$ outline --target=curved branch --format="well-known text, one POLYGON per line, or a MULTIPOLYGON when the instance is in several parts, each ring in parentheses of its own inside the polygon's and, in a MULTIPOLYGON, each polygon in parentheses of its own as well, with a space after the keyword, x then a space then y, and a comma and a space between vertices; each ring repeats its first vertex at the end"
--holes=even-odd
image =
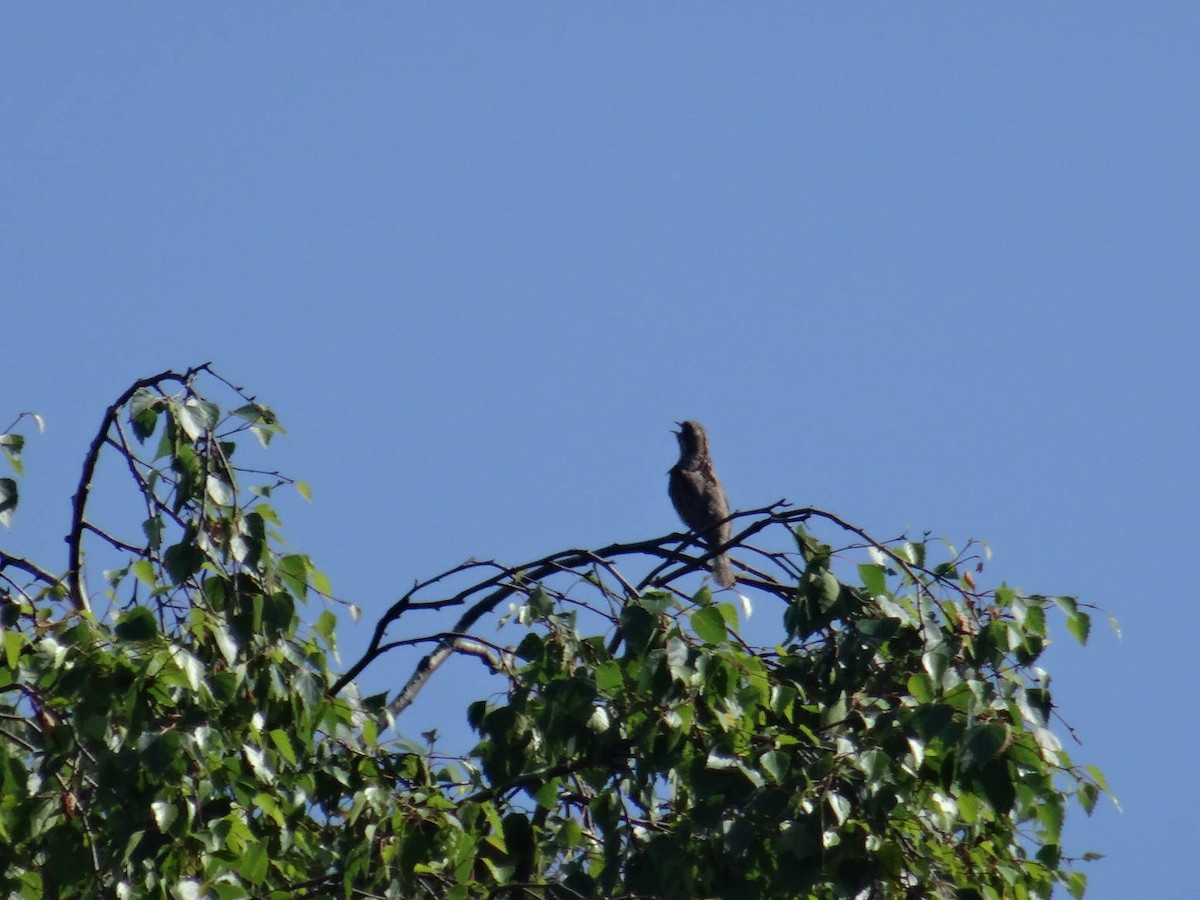
MULTIPOLYGON (((445 661, 462 648, 461 642, 479 620, 515 594, 522 594, 549 577, 581 567, 599 565, 619 582, 625 595, 636 596, 649 587, 670 587, 678 578, 705 568, 706 562, 718 553, 739 548, 750 550, 779 565, 787 576, 795 574, 796 567, 782 554, 765 551, 747 543, 748 539, 774 525, 795 526, 816 517, 859 537, 886 555, 927 595, 930 589, 918 572, 947 584, 945 577, 913 564, 863 530, 828 512, 810 507, 791 509, 784 499, 767 506, 733 514, 728 520, 748 519, 752 520, 726 544, 704 548, 694 557, 681 551, 695 541, 694 535, 674 533, 646 541, 613 544, 592 550, 575 548, 561 551, 521 565, 506 567, 497 562, 471 560, 417 584, 389 608, 377 622, 366 650, 327 690, 331 696, 340 692, 375 660, 393 648, 437 639, 437 646, 423 657, 387 707, 394 719, 413 703, 424 686, 445 661), (418 640, 386 641, 387 628, 409 610, 447 608, 469 604, 452 628, 418 640), (481 568, 492 569, 492 574, 449 597, 433 600, 416 600, 417 593, 450 577, 481 568), (610 560, 629 556, 656 557, 661 562, 634 586, 621 577, 610 560)), ((738 583, 792 601, 796 585, 750 566, 738 564, 744 573, 738 583)))
POLYGON ((51 587, 60 583, 63 579, 53 575, 32 562, 21 557, 15 557, 0 551, 0 572, 9 567, 20 570, 30 575, 47 586, 51 587))
POLYGON ((210 371, 208 362, 180 373, 170 370, 136 381, 108 407, 87 452, 77 489, 72 499, 71 529, 65 540, 68 546, 68 565, 66 577, 70 599, 78 611, 91 610, 83 577, 82 539, 85 528, 85 511, 101 450, 120 411, 139 390, 158 386, 165 382, 173 382, 186 385, 201 371, 210 371))
MULTIPOLYGON (((521 567, 506 570, 484 583, 468 589, 457 596, 464 602, 469 595, 491 587, 497 588, 470 607, 459 619, 452 631, 465 634, 484 615, 495 609, 501 602, 522 589, 524 583, 535 583, 565 568, 570 568, 593 561, 598 557, 605 558, 632 555, 656 555, 674 559, 678 555, 663 545, 673 543, 680 535, 674 534, 657 539, 629 544, 615 544, 592 551, 577 549, 563 551, 521 567), (503 583, 504 578, 519 575, 520 582, 503 583)), ((416 669, 387 707, 394 718, 411 705, 424 685, 454 651, 453 641, 444 641, 420 661, 416 669)), ((769 514, 770 518, 756 522, 739 535, 738 539, 756 533, 777 520, 779 503, 762 509, 738 514, 742 516, 769 514)), ((691 560, 689 564, 661 581, 666 583, 702 565, 701 560, 691 560)), ((370 661, 364 655, 363 667, 370 661)))
MULTIPOLYGON (((335 696, 383 652, 384 640, 388 627, 407 611, 417 609, 439 609, 462 605, 473 595, 499 586, 519 575, 524 583, 533 583, 560 571, 617 557, 638 555, 659 557, 664 562, 636 585, 635 594, 653 583, 666 584, 689 572, 702 569, 707 559, 778 521, 800 521, 808 515, 806 509, 783 514, 779 511, 788 504, 782 500, 768 506, 733 514, 730 519, 765 516, 737 535, 730 543, 710 552, 706 547, 704 556, 693 558, 671 549, 667 545, 687 542, 687 536, 675 533, 660 538, 630 543, 616 543, 596 550, 580 549, 565 550, 518 566, 506 567, 494 561, 470 560, 424 581, 417 583, 389 608, 377 622, 367 648, 357 661, 329 687, 328 692, 335 696), (496 570, 494 575, 470 586, 451 597, 435 601, 414 601, 417 593, 449 578, 475 568, 490 568, 496 570), (679 569, 659 579, 658 574, 674 563, 682 564, 679 569)), ((464 632, 480 617, 520 588, 510 585, 485 598, 465 614, 453 631, 464 632)), ((769 590, 770 581, 760 585, 769 590)))

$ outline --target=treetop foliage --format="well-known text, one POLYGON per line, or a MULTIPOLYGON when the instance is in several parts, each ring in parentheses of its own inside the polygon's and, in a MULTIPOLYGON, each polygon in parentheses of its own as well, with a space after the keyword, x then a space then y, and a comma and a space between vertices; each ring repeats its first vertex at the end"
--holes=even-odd
MULTIPOLYGON (((737 591, 711 592, 701 574, 712 552, 683 534, 593 549, 568 549, 516 566, 474 561, 417 582, 378 617, 366 650, 342 672, 331 667, 339 613, 350 611, 308 554, 286 548, 273 496, 286 487, 310 497, 308 486, 248 460, 284 429, 271 409, 206 366, 138 380, 108 408, 85 455, 66 530, 67 561, 59 567, 0 553, 0 890, 13 897, 680 898, 1022 898, 1085 894, 1086 876, 1062 848, 1068 807, 1091 811, 1106 786, 1098 768, 1076 764, 1055 732, 1050 675, 1038 666, 1055 620, 1083 644, 1089 635, 1092 608, 1071 598, 982 585, 988 548, 972 541, 961 550, 928 537, 879 540, 831 513, 780 503, 733 515, 737 591), (489 692, 462 711, 478 743, 455 755, 405 734, 405 712, 455 655, 487 667, 489 692), (101 458, 117 463, 140 514, 116 521, 89 503, 101 458), (406 678, 385 694, 362 696, 358 678, 414 646, 425 654, 406 678), (88 556, 115 562, 101 574, 87 568, 88 556)), ((42 419, 26 415, 0 435, 14 477, 0 478, 0 522, 14 524, 26 428, 42 419)))

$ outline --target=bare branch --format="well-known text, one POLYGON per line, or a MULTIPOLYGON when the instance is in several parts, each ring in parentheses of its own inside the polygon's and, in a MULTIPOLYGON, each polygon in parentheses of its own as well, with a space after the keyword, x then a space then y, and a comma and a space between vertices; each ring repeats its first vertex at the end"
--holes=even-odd
MULTIPOLYGON (((561 551, 518 566, 506 567, 494 561, 471 560, 417 584, 387 610, 376 625, 368 646, 359 659, 328 689, 331 695, 339 693, 375 660, 392 649, 437 640, 437 646, 424 656, 387 706, 393 719, 409 707, 435 672, 456 652, 464 652, 463 639, 480 640, 470 632, 482 617, 495 612, 502 603, 515 595, 525 594, 553 576, 566 573, 595 578, 580 570, 599 567, 617 581, 626 600, 636 597, 648 588, 678 590, 673 583, 690 573, 705 570, 707 561, 719 553, 740 549, 755 554, 776 568, 774 574, 736 560, 739 584, 792 602, 803 567, 797 564, 797 550, 786 553, 770 551, 748 544, 748 539, 777 524, 792 529, 815 516, 859 538, 891 559, 923 594, 932 598, 926 575, 939 583, 952 584, 946 577, 909 562, 890 547, 832 513, 813 508, 793 508, 783 499, 767 506, 733 514, 729 520, 750 520, 726 545, 703 547, 697 556, 683 551, 696 540, 694 534, 671 534, 645 541, 617 543, 592 550, 575 548, 561 551), (467 606, 451 629, 416 639, 386 640, 387 629, 406 612, 449 608, 467 606), (417 599, 420 592, 450 578, 479 569, 492 570, 486 577, 452 595, 431 600, 417 599), (628 557, 658 558, 659 563, 635 585, 621 575, 612 561, 628 557)), ((611 649, 620 644, 619 629, 611 649)), ((619 594, 610 595, 617 602, 619 594)))
POLYGON ((144 552, 144 548, 133 545, 114 536, 109 534, 102 529, 86 521, 83 524, 84 529, 97 535, 118 550, 122 550, 140 555, 144 552))
POLYGON ((23 571, 49 587, 59 584, 63 580, 53 575, 30 561, 20 557, 12 556, 0 551, 0 572, 9 567, 23 571))

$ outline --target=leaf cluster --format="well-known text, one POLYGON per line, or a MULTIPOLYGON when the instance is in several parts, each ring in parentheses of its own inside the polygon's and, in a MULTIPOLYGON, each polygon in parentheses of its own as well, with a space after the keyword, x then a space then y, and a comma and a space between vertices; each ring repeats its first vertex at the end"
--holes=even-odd
MULTIPOLYGON (((1040 666, 1055 613, 1080 643, 1090 636, 1090 608, 1072 599, 977 587, 987 548, 972 542, 962 553, 927 539, 880 542, 828 512, 774 506, 744 514, 732 546, 745 596, 731 602, 695 582, 706 556, 682 535, 592 550, 567 550, 518 567, 472 562, 417 584, 378 619, 368 651, 344 673, 331 670, 339 602, 309 556, 286 549, 272 495, 293 480, 242 461, 239 440, 249 430, 261 450, 283 427, 270 409, 205 366, 139 381, 109 408, 85 461, 69 528, 63 574, 0 553, 0 890, 15 897, 606 897, 1047 898, 1057 884, 1082 897, 1086 876, 1062 851, 1064 823, 1072 803, 1089 813, 1106 787, 1098 769, 1077 765, 1056 735, 1050 677, 1040 666), (465 710, 478 743, 457 755, 387 732, 453 655, 479 659, 498 688, 465 710), (97 523, 87 503, 102 453, 120 461, 142 512, 137 537, 97 523), (362 697, 355 678, 399 649, 423 645, 430 649, 394 695, 362 697), (89 592, 84 547, 117 560, 95 598, 89 592), (229 414, 200 386, 203 381, 234 396, 229 414), (750 542, 771 533, 787 536, 780 550, 750 542), (745 619, 752 598, 759 611, 753 630, 745 619)), ((23 440, 10 429, 0 443, 19 477, 23 440)), ((11 519, 18 493, 0 483, 0 499, 11 519)))

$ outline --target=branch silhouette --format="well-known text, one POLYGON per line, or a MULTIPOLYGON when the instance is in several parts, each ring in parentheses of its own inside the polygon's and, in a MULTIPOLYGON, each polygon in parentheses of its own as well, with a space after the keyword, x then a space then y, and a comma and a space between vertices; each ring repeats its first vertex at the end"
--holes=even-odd
POLYGON ((796 578, 803 572, 790 555, 753 546, 748 540, 774 525, 791 529, 813 517, 822 518, 869 541, 911 572, 913 566, 833 514, 811 508, 791 508, 785 499, 766 506, 731 514, 727 521, 746 523, 727 543, 710 546, 701 545, 696 534, 673 533, 642 541, 615 543, 595 549, 571 548, 511 567, 495 561, 470 560, 417 583, 387 609, 377 622, 366 650, 328 689, 331 696, 339 693, 379 658, 394 648, 437 640, 437 646, 422 658, 387 706, 393 718, 408 708, 438 668, 463 647, 463 641, 477 623, 514 595, 525 594, 553 576, 591 566, 602 568, 620 585, 620 593, 630 598, 648 589, 680 590, 674 586, 682 577, 706 569, 712 557, 735 550, 757 556, 775 569, 769 572, 738 561, 740 586, 791 601, 796 591, 796 578), (420 610, 437 610, 466 606, 453 626, 418 638, 388 639, 388 629, 408 613, 420 610), (490 574, 447 597, 420 600, 421 593, 455 576, 479 570, 490 574), (646 557, 659 562, 635 584, 621 576, 615 562, 646 557), (691 545, 701 550, 696 556, 685 552, 691 545))

